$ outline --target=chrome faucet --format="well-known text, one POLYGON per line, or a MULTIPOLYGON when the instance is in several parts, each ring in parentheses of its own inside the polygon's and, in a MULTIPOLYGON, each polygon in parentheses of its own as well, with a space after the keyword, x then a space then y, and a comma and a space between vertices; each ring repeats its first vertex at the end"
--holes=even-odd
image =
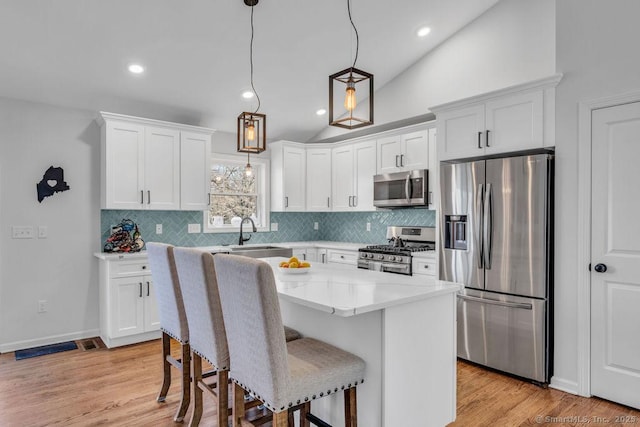
POLYGON ((248 238, 243 238, 243 223, 247 220, 251 221, 252 227, 252 231, 257 233, 257 229, 255 224, 252 218, 248 217, 244 217, 241 221, 240 226, 239 245, 243 245, 246 241, 250 240, 251 236, 250 234, 248 238))

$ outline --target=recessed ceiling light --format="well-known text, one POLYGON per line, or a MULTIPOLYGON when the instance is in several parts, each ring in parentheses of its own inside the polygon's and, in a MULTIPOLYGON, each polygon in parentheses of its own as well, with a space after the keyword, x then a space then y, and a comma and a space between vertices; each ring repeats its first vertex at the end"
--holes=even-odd
POLYGON ((131 73, 136 74, 140 74, 144 72, 144 70, 145 70, 143 66, 138 64, 130 64, 128 67, 128 69, 131 73))
POLYGON ((250 99, 254 97, 254 93, 251 91, 246 91, 242 93, 242 97, 246 99, 250 99))
POLYGON ((425 37, 426 36, 430 33, 431 29, 428 27, 421 27, 417 32, 417 36, 421 37, 425 37))
POLYGON ((317 115, 320 116, 326 114, 326 109, 318 109, 316 112, 317 115))

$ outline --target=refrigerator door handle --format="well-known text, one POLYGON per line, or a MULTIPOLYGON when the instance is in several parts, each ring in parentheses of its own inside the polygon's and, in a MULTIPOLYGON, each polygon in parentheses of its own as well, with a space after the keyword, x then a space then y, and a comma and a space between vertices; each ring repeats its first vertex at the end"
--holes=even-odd
POLYGON ((465 300, 495 305, 513 308, 517 308, 529 310, 532 310, 532 304, 522 303, 516 303, 496 300, 485 298, 471 296, 458 294, 458 298, 465 300))
POLYGON ((488 183, 486 185, 486 191, 484 203, 484 212, 483 216, 484 224, 484 235, 483 239, 484 247, 484 263, 486 269, 491 269, 492 257, 492 242, 493 216, 492 203, 493 205, 492 196, 492 184, 488 183))
POLYGON ((476 193, 476 210, 479 215, 476 215, 477 223, 475 224, 477 232, 477 236, 476 238, 478 250, 476 251, 477 255, 478 268, 482 269, 483 267, 484 249, 483 234, 482 230, 483 222, 484 188, 484 184, 479 184, 478 189, 476 193))

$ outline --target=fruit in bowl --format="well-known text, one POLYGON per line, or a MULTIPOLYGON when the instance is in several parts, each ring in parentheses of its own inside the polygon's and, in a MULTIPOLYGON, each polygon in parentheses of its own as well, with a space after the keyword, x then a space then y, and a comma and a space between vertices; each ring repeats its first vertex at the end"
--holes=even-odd
POLYGON ((299 268, 308 268, 311 266, 309 262, 304 261, 300 261, 297 257, 293 256, 286 261, 283 261, 279 263, 279 267, 282 268, 298 269, 299 268))

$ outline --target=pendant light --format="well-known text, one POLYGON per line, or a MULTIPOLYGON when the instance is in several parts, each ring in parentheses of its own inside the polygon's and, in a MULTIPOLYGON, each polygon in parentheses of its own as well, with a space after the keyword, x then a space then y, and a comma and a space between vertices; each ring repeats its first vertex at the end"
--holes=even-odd
POLYGON ((251 28, 250 51, 250 71, 251 87, 258 102, 257 108, 252 112, 244 112, 238 116, 237 125, 237 151, 247 153, 247 164, 245 168, 245 174, 251 177, 252 171, 249 155, 252 153, 258 154, 266 150, 266 115, 258 113, 260 106, 260 98, 254 86, 253 79, 253 49, 254 31, 253 18, 254 6, 257 5, 259 0, 244 0, 244 4, 251 7, 251 28))
POLYGON ((373 74, 355 68, 358 57, 359 47, 359 36, 351 15, 351 0, 347 0, 348 16, 356 38, 356 48, 354 60, 351 67, 329 76, 329 125, 350 129, 373 125, 374 98, 373 87, 373 74), (360 109, 356 112, 357 100, 368 99, 368 103, 359 104, 360 109), (345 102, 337 106, 333 103, 338 104, 343 98, 345 102), (344 98, 338 94, 343 94, 344 98))

